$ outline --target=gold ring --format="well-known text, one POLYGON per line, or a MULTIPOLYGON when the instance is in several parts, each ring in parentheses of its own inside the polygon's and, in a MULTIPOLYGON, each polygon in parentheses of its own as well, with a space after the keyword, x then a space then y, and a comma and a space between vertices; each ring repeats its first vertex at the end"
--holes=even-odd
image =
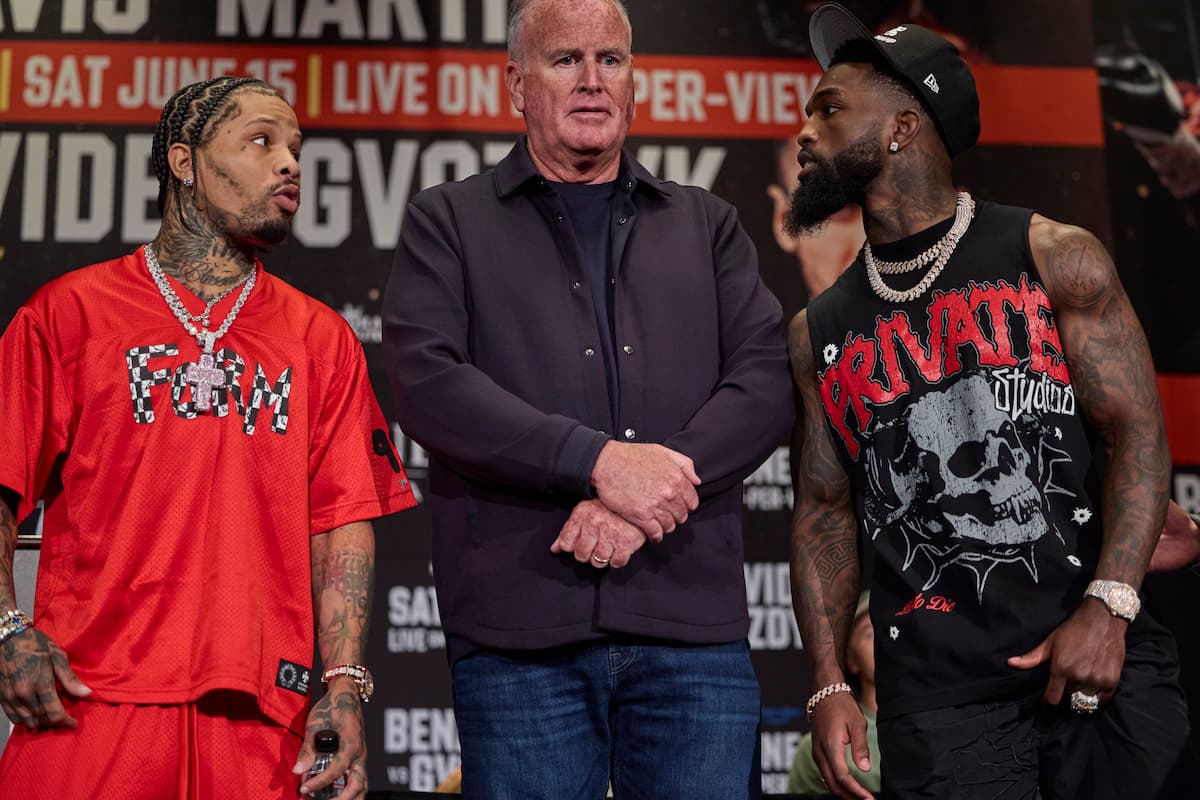
POLYGON ((591 560, 597 563, 602 565, 606 565, 609 563, 609 559, 596 557, 595 553, 591 555, 591 560))

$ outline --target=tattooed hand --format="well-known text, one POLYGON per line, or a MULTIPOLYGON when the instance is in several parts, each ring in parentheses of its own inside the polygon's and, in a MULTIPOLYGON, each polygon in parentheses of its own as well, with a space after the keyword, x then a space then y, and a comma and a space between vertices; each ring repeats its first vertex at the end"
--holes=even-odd
MULTIPOLYGON (((0 706, 14 725, 23 725, 32 730, 60 727, 74 728, 77 722, 66 713, 61 701, 58 686, 73 697, 82 698, 91 694, 91 690, 81 682, 71 669, 64 651, 40 630, 30 627, 6 640, 0 647, 0 706)), ((0 485, 0 610, 17 608, 12 568, 17 537, 17 494, 0 485)))
POLYGON ((82 683, 70 668, 65 652, 43 632, 31 627, 9 638, 0 648, 0 706, 14 725, 23 725, 32 730, 46 729, 59 727, 76 728, 76 721, 65 710, 61 701, 58 686, 73 697, 82 698, 91 695, 91 689, 82 683))
POLYGON ((349 677, 338 677, 329 682, 326 693, 311 709, 306 726, 304 742, 292 772, 303 775, 312 765, 316 756, 314 738, 318 731, 328 729, 336 731, 339 736, 339 749, 329 767, 317 776, 301 785, 300 795, 309 795, 331 784, 339 775, 346 774, 346 787, 339 796, 339 800, 364 800, 367 791, 366 752, 362 711, 357 685, 349 677))

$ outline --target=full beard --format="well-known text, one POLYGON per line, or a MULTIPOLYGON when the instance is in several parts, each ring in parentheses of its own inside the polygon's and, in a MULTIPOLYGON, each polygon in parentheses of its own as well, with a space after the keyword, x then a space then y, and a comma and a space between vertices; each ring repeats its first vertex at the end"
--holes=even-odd
POLYGON ((830 217, 851 203, 863 204, 866 188, 882 171, 885 155, 876 135, 867 135, 857 140, 831 160, 815 159, 813 168, 801 178, 791 198, 784 222, 784 232, 793 237, 813 235, 819 232, 830 217))

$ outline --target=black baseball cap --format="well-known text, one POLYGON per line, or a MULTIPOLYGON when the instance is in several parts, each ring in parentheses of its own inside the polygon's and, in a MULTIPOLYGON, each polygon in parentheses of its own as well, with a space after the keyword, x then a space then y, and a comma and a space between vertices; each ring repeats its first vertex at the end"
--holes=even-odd
POLYGON ((827 70, 833 57, 842 46, 851 41, 863 41, 871 43, 894 70, 895 76, 910 86, 923 103, 935 122, 950 155, 954 156, 974 145, 980 135, 979 102, 974 78, 955 46, 937 33, 916 24, 899 25, 875 36, 843 6, 828 2, 814 11, 809 23, 809 36, 813 54, 823 70, 827 70))

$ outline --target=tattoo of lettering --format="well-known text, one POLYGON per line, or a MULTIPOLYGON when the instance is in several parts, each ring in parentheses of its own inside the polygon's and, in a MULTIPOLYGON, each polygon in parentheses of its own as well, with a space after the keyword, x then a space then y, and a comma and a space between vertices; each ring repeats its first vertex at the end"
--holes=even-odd
POLYGON ((1040 240, 1046 276, 1078 407, 1099 435, 1108 455, 1102 487, 1101 502, 1104 518, 1104 539, 1098 574, 1139 585, 1163 522, 1169 490, 1170 464, 1153 365, 1145 336, 1109 258, 1094 236, 1074 227, 1057 225, 1044 227, 1040 240))
POLYGON ((197 207, 196 202, 205 202, 198 195, 195 202, 190 195, 184 195, 176 213, 172 207, 164 216, 162 226, 155 242, 157 255, 164 272, 183 282, 202 299, 208 300, 227 288, 243 280, 255 266, 254 249, 250 248, 241 249, 233 245, 224 233, 232 221, 215 221, 197 207))

